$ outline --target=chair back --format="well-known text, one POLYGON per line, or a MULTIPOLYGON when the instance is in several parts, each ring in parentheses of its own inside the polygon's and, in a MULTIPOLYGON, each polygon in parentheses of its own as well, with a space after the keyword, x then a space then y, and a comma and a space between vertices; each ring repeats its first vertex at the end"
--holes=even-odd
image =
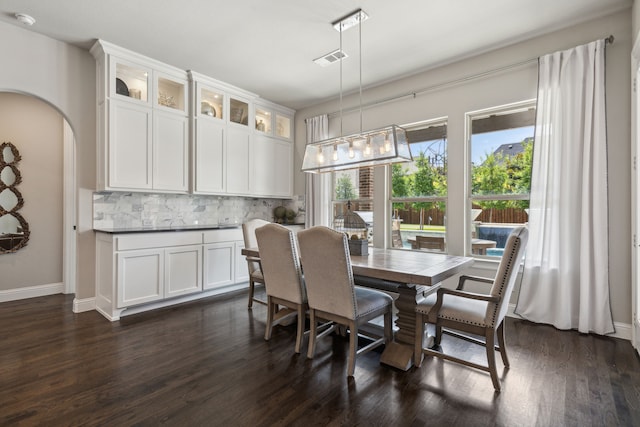
POLYGON ((521 226, 512 230, 507 240, 502 258, 500 262, 496 276, 490 292, 491 296, 497 296, 501 297, 498 303, 490 303, 487 310, 487 323, 494 325, 499 324, 503 319, 507 311, 511 293, 512 293, 516 279, 519 265, 523 257, 528 240, 528 228, 521 226))
MULTIPOLYGON (((242 224, 242 228, 243 234, 244 244, 246 248, 253 248, 258 247, 258 245, 255 233, 256 229, 265 225, 270 224, 270 222, 260 219, 252 219, 242 224)), ((259 270, 260 268, 259 262, 248 259, 248 267, 249 275, 252 275, 254 272, 259 270)))
POLYGON ((416 236, 416 244, 418 249, 430 249, 434 250, 445 251, 445 241, 444 237, 424 236, 416 236))
POLYGON ((307 290, 309 307, 313 309, 336 314, 349 319, 355 319, 357 310, 353 276, 347 238, 346 234, 323 226, 317 226, 298 232, 297 236, 307 290))
POLYGON ((278 224, 269 223, 255 230, 260 256, 266 291, 267 295, 272 296, 300 304, 306 302, 306 295, 300 263, 300 259, 296 245, 295 235, 292 230, 278 224))

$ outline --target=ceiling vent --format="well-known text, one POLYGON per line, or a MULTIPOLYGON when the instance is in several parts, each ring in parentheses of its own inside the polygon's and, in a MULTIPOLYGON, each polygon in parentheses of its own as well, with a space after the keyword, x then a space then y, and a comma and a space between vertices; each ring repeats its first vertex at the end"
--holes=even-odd
POLYGON ((344 59, 348 57, 348 56, 345 52, 340 50, 341 49, 337 49, 321 57, 315 59, 312 61, 323 67, 327 66, 334 63, 339 62, 340 59, 344 59))

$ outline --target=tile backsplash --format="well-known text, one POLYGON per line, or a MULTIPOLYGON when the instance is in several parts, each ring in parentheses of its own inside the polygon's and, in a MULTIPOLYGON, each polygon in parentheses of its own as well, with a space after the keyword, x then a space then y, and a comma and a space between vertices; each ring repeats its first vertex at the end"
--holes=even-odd
POLYGON ((132 192, 96 192, 93 196, 93 218, 94 228, 131 228, 165 226, 193 225, 239 224, 251 219, 257 218, 274 221, 273 209, 278 206, 285 206, 297 213, 294 223, 305 223, 305 208, 304 195, 295 196, 291 200, 269 199, 223 196, 136 193, 132 192))

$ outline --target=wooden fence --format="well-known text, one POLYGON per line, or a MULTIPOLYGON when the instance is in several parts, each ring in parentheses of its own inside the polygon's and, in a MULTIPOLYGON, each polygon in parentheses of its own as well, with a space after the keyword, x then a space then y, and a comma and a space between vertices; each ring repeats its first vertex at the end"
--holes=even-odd
MULTIPOLYGON (((528 222, 528 215, 524 210, 515 208, 497 209, 485 209, 476 217, 475 221, 487 223, 505 223, 516 224, 528 222)), ((401 219, 404 224, 420 224, 420 209, 408 209, 394 210, 394 213, 401 219)), ((433 208, 435 209, 424 210, 424 225, 444 225, 444 219, 446 212, 442 210, 433 208)), ((473 208, 480 208, 475 206, 473 208)))

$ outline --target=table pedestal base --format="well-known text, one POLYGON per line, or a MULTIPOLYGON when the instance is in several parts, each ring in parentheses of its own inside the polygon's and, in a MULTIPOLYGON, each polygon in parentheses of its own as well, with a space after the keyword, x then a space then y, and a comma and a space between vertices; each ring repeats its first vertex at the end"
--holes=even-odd
POLYGON ((384 364, 406 371, 413 366, 414 344, 417 338, 422 342, 423 337, 416 338, 415 323, 415 306, 425 298, 425 293, 429 294, 437 290, 439 286, 400 285, 397 290, 399 296, 395 303, 397 310, 395 341, 386 344, 380 360, 384 364))
POLYGON ((413 346, 407 344, 396 342, 394 341, 386 344, 380 359, 380 363, 405 371, 409 370, 413 365, 413 356, 414 350, 413 346))

